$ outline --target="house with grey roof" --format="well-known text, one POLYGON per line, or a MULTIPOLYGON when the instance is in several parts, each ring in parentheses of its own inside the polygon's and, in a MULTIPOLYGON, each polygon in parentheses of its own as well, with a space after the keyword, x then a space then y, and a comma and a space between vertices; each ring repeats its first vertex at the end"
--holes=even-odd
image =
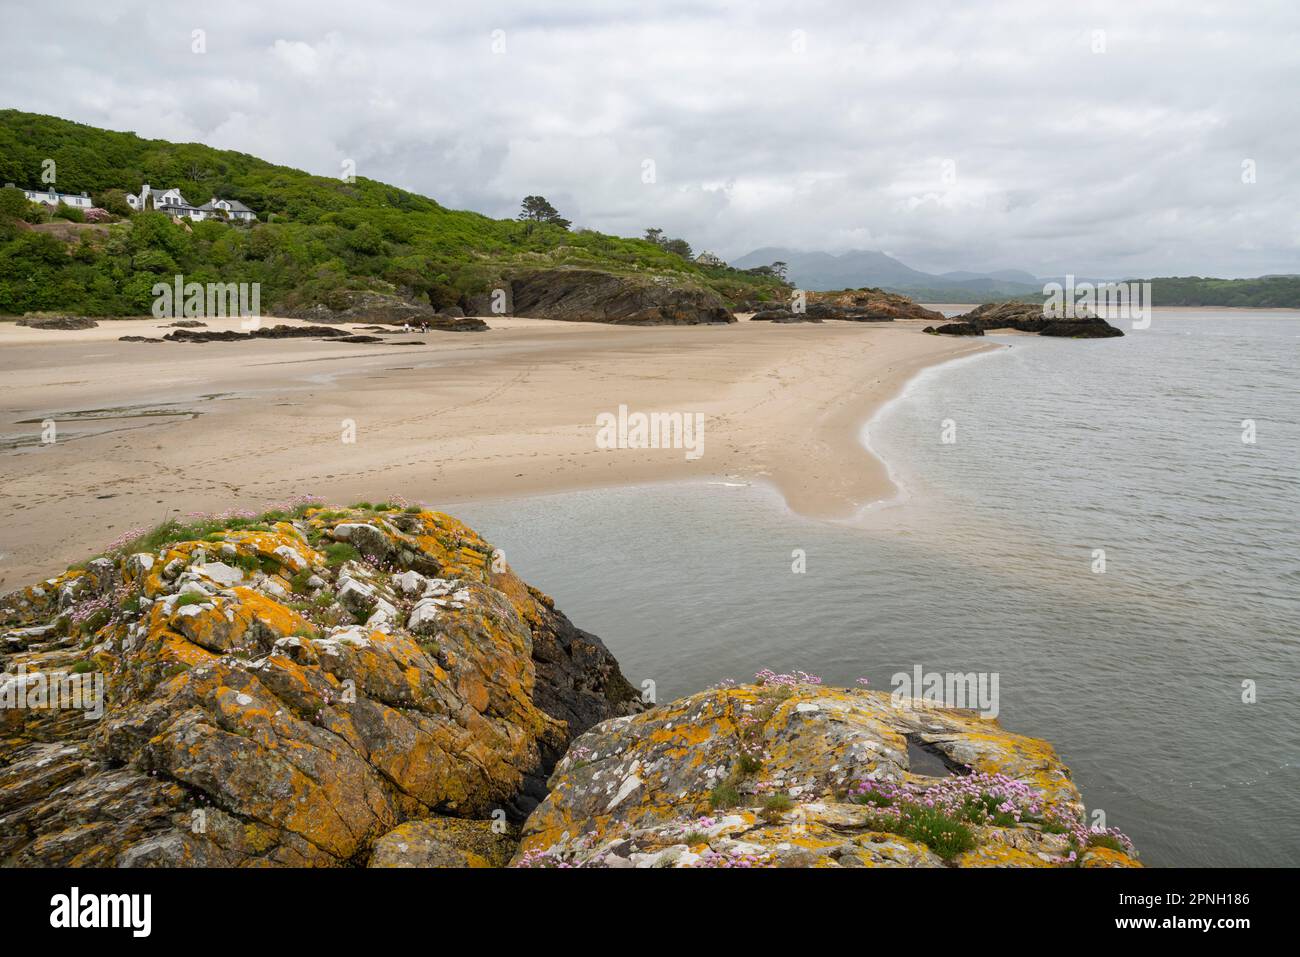
POLYGON ((237 200, 229 200, 213 197, 209 203, 203 205, 200 210, 211 216, 223 217, 231 219, 248 222, 255 220, 257 215, 248 207, 237 200))
POLYGON ((222 199, 215 197, 201 206, 196 206, 186 199, 179 189, 153 190, 149 184, 144 184, 139 195, 128 195, 127 202, 135 210, 153 209, 173 216, 186 218, 196 221, 211 219, 251 222, 256 220, 255 212, 239 201, 222 199))

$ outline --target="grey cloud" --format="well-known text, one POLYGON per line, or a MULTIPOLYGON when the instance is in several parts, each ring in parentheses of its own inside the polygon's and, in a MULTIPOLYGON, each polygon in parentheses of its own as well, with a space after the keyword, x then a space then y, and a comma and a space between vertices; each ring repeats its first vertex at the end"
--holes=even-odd
POLYGON ((1186 4, 1098 2, 1066 7, 1021 0, 992 4, 698 2, 625 5, 590 2, 465 5, 377 2, 166 4, 74 0, 60 5, 60 30, 38 39, 18 30, 0 37, 0 104, 161 138, 207 142, 331 176, 350 158, 362 174, 432 196, 445 204, 509 217, 525 193, 543 192, 579 225, 631 235, 652 224, 729 257, 766 245, 818 249, 877 248, 929 270, 1008 268, 1096 275, 1179 273, 1243 275, 1300 270, 1300 97, 1300 13, 1292 2, 1186 4), (1258 183, 1241 183, 1242 159, 1258 162, 1258 183), (191 53, 191 31, 205 30, 207 53, 191 53), (641 182, 645 159, 655 161, 656 183, 641 182), (1094 30, 1105 30, 1105 53, 1092 53, 1094 30), (955 162, 956 182, 943 181, 944 161, 955 162), (503 31, 505 53, 492 52, 495 30, 503 31))

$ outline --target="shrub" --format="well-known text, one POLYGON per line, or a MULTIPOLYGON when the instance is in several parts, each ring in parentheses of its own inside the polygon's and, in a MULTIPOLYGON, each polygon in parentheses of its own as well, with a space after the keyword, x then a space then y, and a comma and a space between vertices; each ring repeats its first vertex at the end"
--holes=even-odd
POLYGON ((781 814, 793 808, 796 804, 789 795, 784 793, 776 793, 770 795, 764 800, 760 814, 766 820, 770 822, 779 818, 781 814))
POLYGON ((249 576, 253 575, 261 569, 261 563, 259 557, 255 554, 244 554, 240 553, 233 560, 234 564, 245 572, 249 576))
POLYGON ((361 557, 360 552, 351 544, 344 542, 337 542, 329 545, 323 550, 329 567, 338 567, 348 561, 359 561, 361 557))
POLYGON ((919 805, 909 805, 905 812, 900 833, 911 839, 925 844, 941 858, 949 860, 975 846, 974 835, 969 827, 956 817, 936 808, 929 808, 919 805))
POLYGON ((723 809, 735 807, 740 803, 741 797, 735 786, 728 781, 723 781, 713 788, 709 797, 710 806, 715 809, 723 809))
POLYGON ((1098 833, 1090 833, 1088 837, 1088 846, 1093 847, 1104 847, 1122 853, 1127 853, 1126 849, 1120 839, 1112 834, 1096 832, 1098 833))
POLYGON ((85 216, 81 208, 69 206, 61 201, 57 207, 53 215, 58 218, 61 218, 67 221, 81 223, 85 223, 85 216))

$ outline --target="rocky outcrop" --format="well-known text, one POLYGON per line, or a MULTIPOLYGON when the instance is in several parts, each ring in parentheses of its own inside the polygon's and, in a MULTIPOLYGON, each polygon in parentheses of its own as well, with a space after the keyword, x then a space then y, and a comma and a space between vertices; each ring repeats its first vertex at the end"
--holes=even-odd
POLYGON ((983 336, 984 332, 979 326, 966 322, 952 322, 936 327, 931 326, 924 328, 923 333, 932 334, 966 336, 983 336))
POLYGON ((237 341, 256 339, 321 338, 329 338, 347 336, 346 331, 329 326, 294 325, 278 324, 273 326, 257 328, 247 332, 232 330, 215 330, 207 329, 199 331, 189 328, 179 328, 161 337, 167 341, 199 343, 237 341))
POLYGON ((401 326, 412 326, 423 331, 481 331, 489 328, 483 320, 449 312, 438 313, 427 303, 416 302, 391 294, 369 291, 339 291, 331 294, 328 301, 279 311, 283 317, 328 324, 349 323, 370 323, 401 326))
POLYGON ((552 777, 550 795, 525 823, 516 866, 824 866, 987 867, 1136 866, 1131 844, 1120 832, 1088 829, 1079 795, 1067 770, 1047 743, 1008 732, 974 713, 893 702, 887 693, 821 687, 814 677, 766 674, 756 684, 701 692, 639 715, 606 720, 575 741, 552 777))
POLYGON ((675 325, 728 323, 737 321, 716 294, 707 289, 671 283, 662 277, 627 276, 587 269, 557 268, 521 273, 510 277, 504 292, 515 315, 534 318, 636 325, 675 325))
POLYGON ((436 817, 414 820, 401 825, 376 841, 368 861, 368 867, 403 868, 453 867, 494 868, 507 866, 516 847, 516 834, 498 826, 497 822, 436 817))
POLYGON ((942 322, 945 318, 941 313, 924 307, 905 296, 870 287, 858 289, 829 292, 810 292, 806 294, 808 312, 823 318, 850 321, 882 321, 916 319, 942 322))
POLYGON ((639 710, 638 698, 599 639, 572 626, 548 598, 519 580, 485 541, 451 517, 417 508, 382 506, 331 510, 301 505, 289 512, 164 527, 117 546, 109 555, 0 600, 0 820, 0 860, 12 865, 307 865, 501 862, 499 823, 522 820, 544 793, 544 779, 572 736, 598 721, 639 710))
POLYGON ((545 595, 516 578, 488 543, 451 517, 416 507, 385 505, 332 509, 301 503, 257 517, 229 517, 141 532, 85 565, 0 600, 0 862, 13 866, 369 865, 375 867, 689 866, 1136 867, 1136 851, 1120 831, 1088 828, 1080 795, 1053 749, 969 711, 936 708, 874 692, 823 687, 813 675, 760 673, 753 685, 716 687, 646 712, 601 640, 571 624, 545 595))
POLYGON ((1052 337, 1089 338, 1103 338, 1124 336, 1123 332, 1099 317, 1089 313, 1082 316, 1062 318, 1046 315, 1042 305, 1013 301, 1014 302, 984 304, 957 319, 984 331, 1010 329, 1052 337))
MULTIPOLYGON (((167 341, 196 343, 245 341, 263 339, 314 338, 330 341, 355 344, 388 342, 395 345, 418 344, 412 341, 394 342, 375 335, 351 334, 347 330, 332 326, 296 325, 278 324, 249 331, 178 328, 159 338, 131 335, 119 337, 119 341, 134 342, 160 342, 167 341)), ((395 331, 385 326, 384 332, 395 331)), ((475 322, 480 320, 464 320, 475 322)))
MULTIPOLYGON (((862 322, 884 322, 907 319, 944 320, 942 314, 918 305, 908 297, 869 287, 833 292, 806 291, 802 322, 832 320, 862 322)), ((756 313, 750 319, 758 319, 760 315, 775 313, 793 313, 790 302, 774 302, 752 301, 738 305, 738 311, 756 313)))
POLYGON ((823 321, 820 317, 813 315, 808 312, 801 312, 797 313, 789 309, 769 309, 754 314, 750 317, 750 321, 768 321, 779 324, 813 322, 811 323, 819 323, 823 321))
POLYGON ((38 314, 29 314, 16 321, 15 325, 44 330, 82 330, 98 327, 98 322, 90 318, 81 316, 38 314))

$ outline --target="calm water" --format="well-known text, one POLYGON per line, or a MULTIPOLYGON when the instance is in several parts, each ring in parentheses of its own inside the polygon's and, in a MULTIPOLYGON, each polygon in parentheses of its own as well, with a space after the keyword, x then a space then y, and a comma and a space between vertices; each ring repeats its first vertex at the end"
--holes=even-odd
POLYGON ((927 371, 863 431, 906 489, 902 502, 873 511, 859 524, 820 524, 791 515, 769 488, 698 483, 567 494, 454 509, 502 549, 518 572, 551 594, 576 623, 603 636, 635 684, 652 679, 660 701, 697 690, 725 677, 746 678, 762 667, 808 670, 837 685, 865 676, 886 691, 896 670, 998 672, 1004 726, 1051 740, 1072 768, 1087 805, 1133 836, 1149 865, 1294 865, 1300 857, 1300 433, 1300 318, 1237 318, 1163 312, 1149 328, 1118 340, 1058 341, 1028 337, 987 337, 1011 348, 927 371), (792 549, 807 553, 807 573, 791 573, 792 549), (1242 443, 1242 419, 1256 421, 1256 443, 1242 443), (945 419, 956 424, 955 444, 939 441, 945 419), (1243 681, 1255 682, 1257 703, 1243 703, 1243 681), (1092 571, 1098 548, 1105 550, 1105 573, 1092 571))

